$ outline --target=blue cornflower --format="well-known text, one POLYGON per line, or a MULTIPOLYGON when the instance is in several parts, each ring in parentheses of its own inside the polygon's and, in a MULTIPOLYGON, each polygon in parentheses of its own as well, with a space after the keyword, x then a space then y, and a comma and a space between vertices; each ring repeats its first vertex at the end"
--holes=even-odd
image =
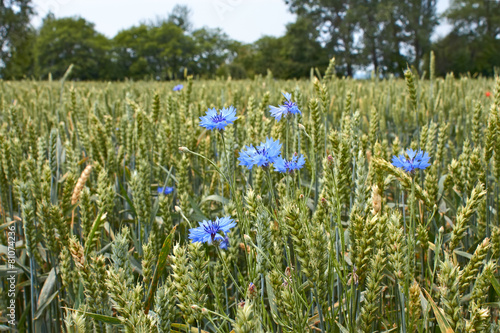
POLYGON ((166 187, 158 187, 157 191, 158 191, 159 194, 167 195, 173 192, 174 188, 172 187, 164 186, 166 187))
POLYGON ((215 108, 208 109, 205 116, 199 117, 201 121, 200 126, 211 130, 215 129, 222 130, 229 124, 231 124, 237 119, 236 114, 236 110, 232 105, 228 108, 224 108, 220 111, 220 115, 215 108))
POLYGON ((182 89, 183 89, 183 85, 181 84, 177 85, 173 88, 173 91, 178 91, 182 89))
POLYGON ((228 239, 227 233, 225 233, 224 238, 220 243, 219 246, 220 249, 222 249, 226 250, 228 248, 229 244, 229 237, 228 239))
POLYGON ((283 173, 289 172, 290 173, 303 167, 305 163, 305 159, 303 155, 298 156, 298 154, 294 154, 294 155, 289 162, 287 160, 280 156, 274 161, 274 165, 275 171, 277 171, 283 173))
POLYGON ((189 239, 191 239, 193 243, 198 242, 211 244, 211 243, 216 241, 220 243, 221 248, 227 248, 228 241, 227 237, 227 233, 229 233, 231 228, 235 227, 236 223, 229 217, 225 217, 221 218, 217 218, 214 222, 210 220, 208 221, 205 220, 199 223, 200 227, 189 229, 189 239), (224 235, 220 235, 221 231, 224 235))
POLYGON ((274 140, 266 137, 266 142, 261 144, 254 149, 253 145, 247 146, 241 151, 238 159, 241 163, 238 165, 246 166, 250 171, 254 165, 266 167, 275 162, 275 161, 280 154, 281 146, 282 146, 279 142, 279 140, 274 141, 274 140))
POLYGON ((286 100, 284 104, 285 105, 280 105, 277 107, 270 105, 269 104, 271 115, 278 121, 280 121, 283 116, 287 116, 291 114, 301 114, 301 112, 298 107, 296 103, 291 101, 291 94, 289 93, 282 93, 286 100))
POLYGON ((403 169, 407 172, 412 173, 417 169, 421 169, 423 170, 430 166, 428 153, 421 150, 415 151, 410 148, 406 152, 408 159, 403 155, 399 155, 399 157, 393 156, 392 163, 395 166, 403 169))

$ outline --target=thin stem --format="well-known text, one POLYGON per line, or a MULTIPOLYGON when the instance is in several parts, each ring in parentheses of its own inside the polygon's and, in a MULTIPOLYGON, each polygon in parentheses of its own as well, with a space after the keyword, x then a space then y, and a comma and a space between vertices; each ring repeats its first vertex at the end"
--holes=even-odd
POLYGON ((273 208, 273 206, 277 206, 277 201, 274 189, 270 172, 268 167, 266 167, 266 174, 267 174, 269 190, 271 198, 271 209, 276 221, 278 221, 278 217, 276 211, 277 210, 273 208))
MULTIPOLYGON (((190 153, 194 155, 202 158, 209 162, 215 169, 228 183, 229 184, 234 203, 235 203, 237 211, 238 217, 241 221, 245 222, 245 216, 243 213, 242 204, 242 200, 241 200, 237 197, 237 193, 234 188, 234 185, 220 169, 212 160, 198 153, 192 151, 185 147, 182 147, 182 151, 190 153)), ((250 230, 244 230, 247 234, 250 230)), ((246 223, 244 223, 244 226, 247 227, 246 223)))
MULTIPOLYGON (((208 312, 210 314, 212 314, 224 319, 225 320, 226 320, 232 324, 234 324, 234 320, 226 316, 219 313, 213 311, 207 308, 204 308, 204 310, 208 312)), ((208 319, 210 320, 213 324, 213 320, 208 319)), ((207 318, 212 318, 208 316, 207 316, 207 318)), ((215 324, 214 327, 216 327, 215 324)))
POLYGON ((240 287, 231 273, 228 267, 224 257, 223 257, 220 249, 217 245, 216 247, 216 250, 220 260, 221 260, 222 263, 224 268, 227 272, 229 276, 233 282, 235 286, 241 294, 245 294, 244 293, 240 287))
MULTIPOLYGON (((287 159, 288 161, 289 155, 289 130, 290 124, 288 116, 286 119, 287 120, 286 127, 286 138, 285 155, 285 159, 287 159)), ((289 197, 289 178, 287 174, 286 176, 286 195, 288 199, 289 197)))
MULTIPOLYGON (((411 200, 410 205, 410 223, 408 237, 408 245, 409 243, 408 250, 409 255, 408 266, 408 276, 405 282, 405 294, 406 302, 409 302, 410 298, 409 291, 409 287, 413 279, 415 266, 415 220, 414 216, 415 212, 415 178, 412 174, 412 182, 410 200, 411 200)), ((408 316, 405 320, 409 320, 408 316)))
POLYGON ((289 155, 289 128, 290 124, 288 116, 286 119, 286 137, 285 154, 285 159, 288 159, 289 155))
POLYGON ((314 283, 314 292, 318 309, 318 313, 320 321, 320 328, 322 333, 324 333, 325 332, 324 327, 324 323, 322 311, 321 304, 320 306, 319 300, 316 283, 314 283))
MULTIPOLYGON (((226 167, 228 171, 231 171, 232 168, 231 167, 229 159, 229 155, 227 151, 226 150, 226 146, 225 142, 224 133, 221 131, 219 131, 222 141, 222 145, 221 154, 223 151, 226 161, 226 167)), ((233 177, 230 177, 229 180, 230 185, 232 185, 232 179, 233 177)), ((232 175, 234 176, 234 174, 232 175)), ((232 186, 231 187, 232 189, 232 186)))

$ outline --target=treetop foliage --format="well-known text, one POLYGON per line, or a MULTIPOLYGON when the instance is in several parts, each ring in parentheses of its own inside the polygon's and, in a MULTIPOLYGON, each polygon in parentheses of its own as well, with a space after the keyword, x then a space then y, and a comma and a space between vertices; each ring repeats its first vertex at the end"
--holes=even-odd
POLYGON ((253 43, 247 44, 232 40, 222 30, 206 28, 194 29, 190 17, 190 8, 178 5, 166 16, 122 30, 110 39, 95 30, 95 25, 81 17, 56 18, 50 13, 37 30, 28 24, 34 13, 31 0, 0 0, 0 78, 9 79, 29 78, 46 79, 50 74, 55 78, 62 76, 70 64, 74 64, 72 78, 80 80, 140 80, 144 79, 163 80, 182 78, 186 72, 201 77, 230 76, 236 79, 266 75, 269 69, 275 77, 285 79, 308 77, 314 67, 322 73, 327 67, 331 58, 335 57, 337 75, 353 76, 359 70, 373 70, 382 75, 393 74, 400 77, 409 64, 422 73, 428 67, 430 50, 435 52, 436 75, 443 75, 450 71, 458 74, 470 72, 488 76, 493 75, 495 67, 500 65, 500 1, 452 0, 449 9, 440 17, 436 13, 437 0, 285 0, 291 12, 297 15, 296 21, 287 25, 285 34, 280 37, 264 36, 253 43), (433 42, 431 38, 440 20, 446 18, 454 28, 447 36, 433 42))

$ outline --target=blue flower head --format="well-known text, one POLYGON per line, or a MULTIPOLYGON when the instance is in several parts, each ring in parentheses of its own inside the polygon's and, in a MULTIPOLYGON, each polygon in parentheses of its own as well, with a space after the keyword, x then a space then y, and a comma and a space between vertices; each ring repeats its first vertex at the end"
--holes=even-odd
POLYGON ((193 243, 198 242, 211 244, 213 242, 218 242, 221 248, 227 248, 228 240, 227 234, 231 231, 229 230, 237 225, 230 217, 224 217, 222 218, 218 218, 214 221, 205 221, 199 222, 199 227, 189 229, 189 238, 193 243))
POLYGON ((220 243, 219 246, 220 249, 226 250, 228 248, 229 244, 229 239, 227 235, 227 233, 225 233, 224 238, 220 243))
POLYGON ((210 130, 216 129, 220 130, 224 130, 227 125, 233 123, 237 119, 236 114, 236 110, 232 105, 228 108, 223 108, 219 114, 215 108, 208 109, 205 116, 200 117, 200 126, 206 128, 210 130))
POLYGON ((289 93, 283 93, 283 97, 284 96, 286 100, 284 103, 284 105, 280 105, 277 107, 270 105, 269 104, 271 115, 278 121, 280 121, 283 116, 285 117, 292 114, 301 114, 301 112, 298 107, 296 103, 291 101, 291 94, 289 93))
POLYGON ((406 152, 408 159, 403 155, 399 155, 399 157, 393 156, 392 163, 395 167, 401 168, 407 172, 412 173, 417 169, 421 169, 423 170, 430 166, 429 162, 430 158, 427 152, 421 151, 423 150, 415 151, 410 148, 406 152))
POLYGON ((290 161, 285 160, 284 158, 280 156, 274 161, 274 165, 275 171, 277 171, 283 173, 290 173, 303 167, 305 163, 305 159, 303 155, 298 156, 298 154, 294 154, 290 161))
POLYGON ((177 85, 173 88, 173 91, 181 91, 179 90, 183 89, 183 85, 181 84, 177 85))
POLYGON ((158 191, 159 194, 167 195, 173 192, 174 188, 172 187, 164 186, 166 187, 158 187, 157 191, 158 191))
POLYGON ((261 144, 254 149, 253 145, 247 146, 241 151, 238 159, 241 163, 238 165, 246 166, 250 171, 254 165, 262 167, 266 167, 275 162, 279 155, 280 155, 281 145, 278 140, 274 141, 274 140, 266 137, 266 142, 261 144))

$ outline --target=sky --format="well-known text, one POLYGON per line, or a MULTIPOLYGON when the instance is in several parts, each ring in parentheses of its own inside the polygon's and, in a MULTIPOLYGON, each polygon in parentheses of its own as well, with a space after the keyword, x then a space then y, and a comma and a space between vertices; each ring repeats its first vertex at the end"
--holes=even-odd
MULTIPOLYGON (((38 15, 31 21, 35 27, 39 27, 44 17, 51 11, 56 17, 80 16, 95 24, 95 29, 112 39, 118 32, 132 26, 158 18, 165 18, 176 4, 187 5, 191 10, 191 21, 195 29, 203 27, 215 28, 219 27, 233 39, 241 42, 252 43, 264 35, 275 36, 282 36, 286 30, 286 24, 294 21, 296 16, 289 12, 284 0, 139 0, 34 0, 35 9, 38 15)), ((433 39, 444 35, 450 30, 449 25, 443 24, 437 28, 433 39)), ((450 0, 438 0, 438 14, 446 9, 450 0)))

